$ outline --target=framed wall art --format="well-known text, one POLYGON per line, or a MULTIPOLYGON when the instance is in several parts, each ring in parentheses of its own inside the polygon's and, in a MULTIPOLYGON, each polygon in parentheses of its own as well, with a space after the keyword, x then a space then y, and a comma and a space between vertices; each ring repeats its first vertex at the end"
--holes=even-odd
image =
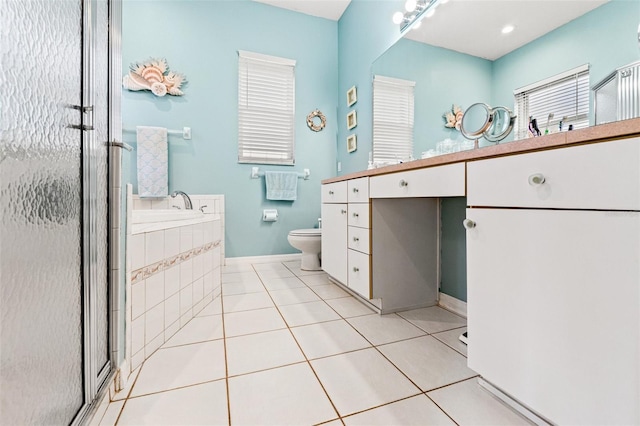
POLYGON ((357 91, 355 86, 352 86, 347 92, 347 106, 349 106, 349 107, 353 105, 357 102, 357 91))
POLYGON ((357 138, 355 134, 353 134, 347 137, 347 151, 350 153, 356 151, 357 147, 357 138))
POLYGON ((347 128, 350 130, 356 127, 357 126, 357 122, 356 111, 354 110, 350 112, 349 112, 347 116, 347 128))

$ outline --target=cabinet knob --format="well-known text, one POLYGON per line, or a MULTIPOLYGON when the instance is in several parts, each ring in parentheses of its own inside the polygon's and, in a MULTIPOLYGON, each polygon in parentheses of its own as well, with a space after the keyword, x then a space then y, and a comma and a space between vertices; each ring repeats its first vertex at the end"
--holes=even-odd
POLYGON ((328 195, 334 195, 334 192, 330 190, 328 193, 330 194, 328 195))
POLYGON ((530 185, 535 186, 545 183, 545 178, 543 174, 537 173, 530 176, 529 175, 528 181, 530 185))
POLYGON ((358 216, 359 218, 359 214, 357 213, 353 213, 353 217, 357 218, 358 216))
POLYGON ((467 229, 469 230, 475 228, 476 224, 475 222, 469 219, 465 219, 463 222, 463 226, 467 229))
POLYGON ((359 240, 359 238, 357 237, 353 237, 353 241, 356 242, 360 241, 359 240))
POLYGON ((357 272, 355 273, 359 272, 359 268, 355 267, 353 267, 353 272, 357 272))
POLYGON ((353 193, 358 193, 359 192, 358 188, 353 188, 353 193))
POLYGON ((341 212, 341 214, 345 214, 348 212, 346 210, 342 209, 341 212))
POLYGON ((400 179, 399 186, 402 187, 406 187, 408 186, 408 182, 403 179, 401 181, 400 179))

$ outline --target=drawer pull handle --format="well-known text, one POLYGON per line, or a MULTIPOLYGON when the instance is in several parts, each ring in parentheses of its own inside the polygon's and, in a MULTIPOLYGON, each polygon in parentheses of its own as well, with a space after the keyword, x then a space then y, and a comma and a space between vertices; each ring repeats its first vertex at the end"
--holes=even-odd
POLYGON ((406 187, 408 186, 408 182, 403 179, 399 182, 399 186, 402 187, 406 187))
POLYGON ((465 219, 463 222, 463 226, 467 229, 469 230, 474 228, 476 227, 476 223, 473 221, 469 219, 465 219))
POLYGON ((342 209, 341 212, 341 214, 345 214, 348 212, 346 210, 342 209))
POLYGON ((357 213, 353 213, 353 217, 357 218, 358 216, 359 218, 359 214, 357 213))
POLYGON ((359 238, 357 237, 353 237, 353 241, 356 242, 360 241, 359 240, 359 238))
POLYGON ((353 193, 358 193, 359 192, 358 188, 353 188, 353 193))
POLYGON ((536 186, 545 183, 545 179, 544 175, 543 175, 539 173, 529 176, 528 181, 531 186, 536 186))
POLYGON ((358 271, 359 273, 359 268, 355 267, 353 267, 353 272, 357 273, 358 271))
POLYGON ((328 195, 334 195, 334 192, 330 190, 328 193, 330 194, 328 195))

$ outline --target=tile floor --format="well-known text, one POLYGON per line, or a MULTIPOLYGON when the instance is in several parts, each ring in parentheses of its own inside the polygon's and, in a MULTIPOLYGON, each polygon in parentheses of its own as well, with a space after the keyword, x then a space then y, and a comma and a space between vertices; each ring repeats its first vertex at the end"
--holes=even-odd
POLYGON ((465 319, 437 307, 379 316, 330 281, 325 274, 300 271, 298 261, 223 266, 222 294, 168 341, 133 374, 130 387, 120 392, 109 406, 100 425, 197 425, 309 425, 323 423, 327 425, 500 425, 529 424, 525 420, 478 386, 475 372, 466 367, 466 346, 457 339, 466 329, 465 319))

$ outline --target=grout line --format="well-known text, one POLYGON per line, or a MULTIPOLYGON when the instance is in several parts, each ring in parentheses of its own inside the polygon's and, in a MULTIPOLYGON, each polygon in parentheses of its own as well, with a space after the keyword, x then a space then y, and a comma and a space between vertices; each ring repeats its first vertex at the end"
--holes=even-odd
POLYGON ((425 392, 424 395, 438 407, 452 422, 459 426, 459 423, 454 420, 452 416, 448 413, 434 400, 425 392))
POLYGON ((140 371, 139 370, 127 394, 128 395, 124 398, 124 402, 117 417, 115 423, 114 421, 114 426, 116 426, 118 423, 124 410, 134 388, 137 383, 138 379, 139 379, 146 361, 145 359, 139 367, 138 367, 140 371))
POLYGON ((424 391, 425 394, 451 386, 457 384, 476 378, 480 377, 480 375, 478 374, 474 374, 476 375, 464 379, 458 380, 454 382, 431 389, 424 391))
POLYGON ((187 385, 179 386, 175 387, 147 393, 139 395, 131 396, 128 397, 127 400, 131 399, 131 400, 149 396, 161 394, 175 391, 198 386, 210 383, 217 382, 224 380, 224 378, 219 378, 196 383, 192 383, 187 385))
POLYGON ((226 343, 225 318, 224 303, 223 296, 224 290, 222 282, 220 284, 220 293, 221 315, 223 338, 224 359, 225 365, 225 378, 224 376, 226 390, 227 408, 227 415, 228 425, 231 426, 231 413, 230 400, 229 383, 228 364, 227 347, 226 343))

